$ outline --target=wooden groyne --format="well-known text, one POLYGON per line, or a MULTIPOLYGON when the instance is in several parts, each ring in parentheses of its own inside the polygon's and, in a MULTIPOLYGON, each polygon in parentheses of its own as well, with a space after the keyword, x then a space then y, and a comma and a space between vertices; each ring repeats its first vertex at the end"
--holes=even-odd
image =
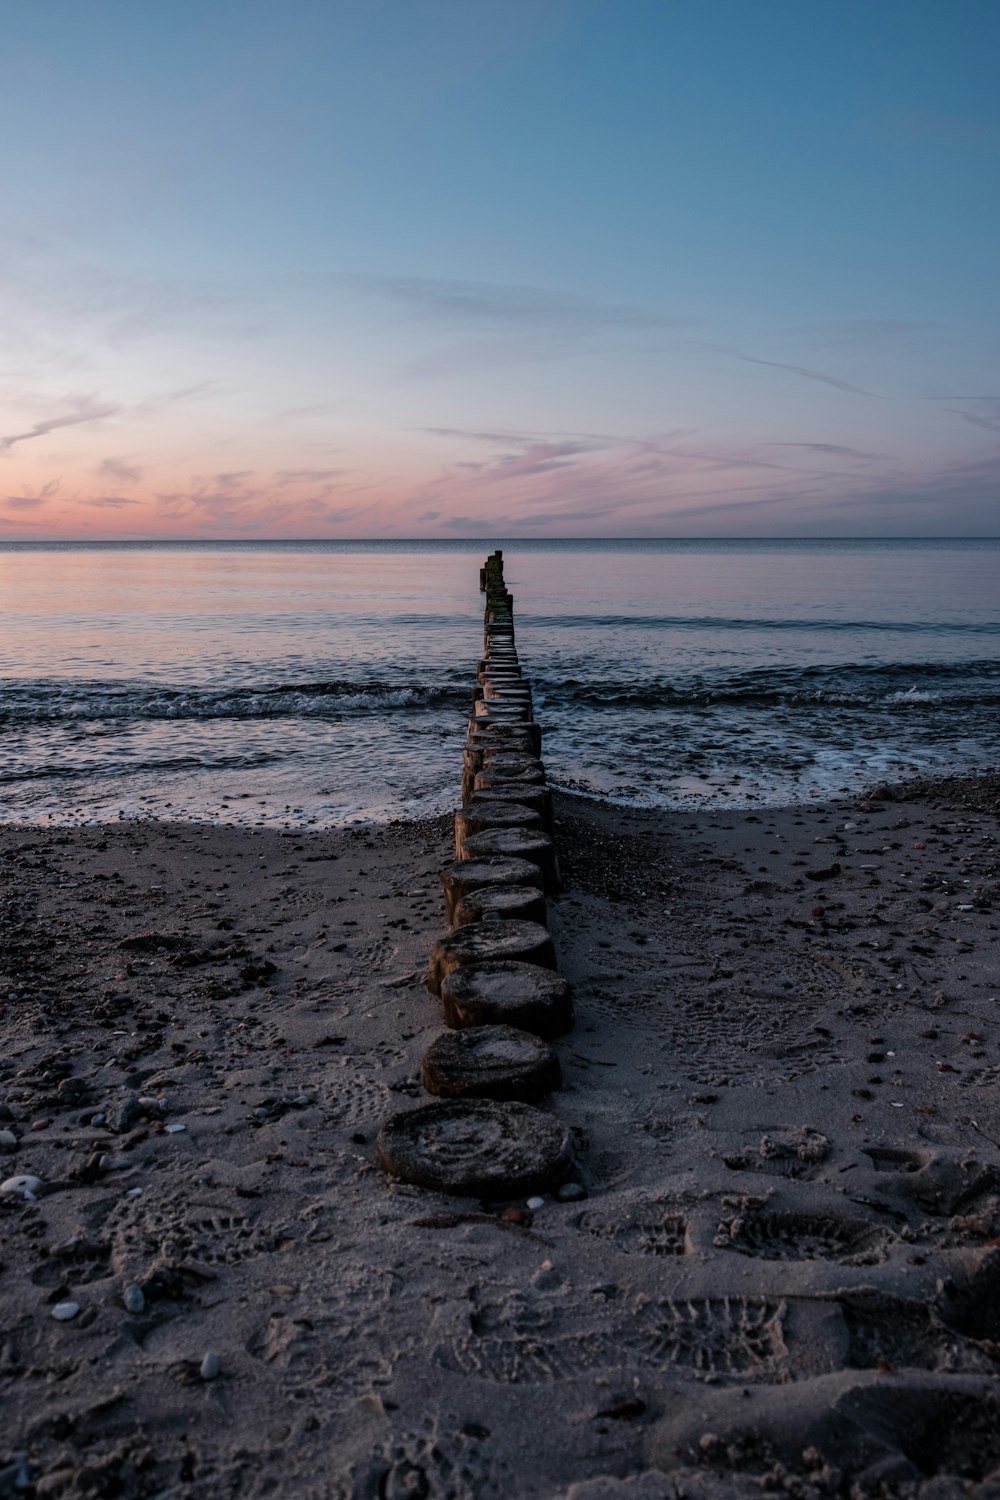
POLYGON ((502 552, 495 551, 480 570, 480 587, 485 596, 483 649, 477 667, 462 762, 462 804, 455 815, 455 859, 441 874, 448 932, 434 943, 429 958, 427 987, 441 999, 446 1030, 424 1051, 421 1074, 424 1087, 437 1101, 395 1115, 383 1125, 378 1142, 379 1164, 391 1175, 442 1191, 499 1199, 551 1188, 567 1199, 585 1196, 574 1175, 569 1132, 560 1121, 533 1105, 561 1083, 560 1062, 550 1043, 573 1026, 571 987, 557 972, 556 956, 547 925, 546 898, 559 889, 558 861, 552 835, 551 796, 541 755, 542 731, 535 719, 530 681, 523 676, 516 648, 513 599, 504 581, 502 552))

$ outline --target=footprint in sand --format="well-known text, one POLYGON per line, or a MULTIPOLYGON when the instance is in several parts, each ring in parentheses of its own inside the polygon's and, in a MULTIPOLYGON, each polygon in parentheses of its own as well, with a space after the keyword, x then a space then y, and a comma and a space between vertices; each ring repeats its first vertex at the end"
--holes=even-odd
POLYGON ((630 1206, 624 1206, 616 1213, 598 1210, 582 1213, 574 1223, 581 1232, 599 1239, 607 1239, 624 1253, 665 1257, 688 1254, 687 1221, 675 1200, 643 1200, 630 1206))
MULTIPOLYGON (((789 1305, 782 1299, 731 1296, 656 1299, 640 1296, 633 1299, 627 1316, 602 1317, 593 1308, 514 1291, 487 1300, 474 1292, 465 1329, 438 1349, 435 1358, 438 1365, 477 1379, 503 1384, 540 1384, 590 1375, 600 1369, 641 1366, 657 1372, 680 1372, 703 1379, 769 1383, 793 1379, 793 1367, 808 1357, 808 1337, 800 1340, 804 1351, 798 1361, 790 1359, 786 1326, 789 1305)), ((829 1311, 802 1303, 795 1313, 800 1324, 829 1318, 829 1311)))
POLYGON ((830 1260, 849 1265, 872 1264, 884 1259, 891 1236, 884 1228, 866 1219, 830 1214, 756 1211, 743 1214, 720 1222, 714 1242, 716 1247, 732 1250, 746 1256, 779 1261, 830 1260))

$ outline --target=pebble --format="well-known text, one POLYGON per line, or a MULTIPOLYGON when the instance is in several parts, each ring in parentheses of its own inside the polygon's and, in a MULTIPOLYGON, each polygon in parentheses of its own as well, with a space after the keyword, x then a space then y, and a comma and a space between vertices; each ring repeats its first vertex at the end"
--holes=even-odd
POLYGON ((203 1357, 198 1372, 203 1380, 214 1380, 220 1374, 221 1366, 220 1356, 214 1351, 208 1350, 203 1357))
POLYGON ((138 1285, 130 1284, 124 1290, 122 1299, 124 1307, 129 1313, 138 1314, 144 1311, 146 1303, 144 1293, 138 1285))
POLYGON ((74 1301, 64 1301, 55 1304, 52 1309, 52 1317, 58 1321, 69 1321, 75 1318, 80 1312, 80 1304, 74 1301))
POLYGON ((0 1469, 0 1493, 6 1494, 29 1489, 31 1485, 30 1473, 24 1453, 17 1453, 12 1456, 12 1463, 0 1469))
POLYGON ((565 1279, 561 1272, 554 1267, 550 1261, 546 1260, 537 1271, 533 1273, 530 1279, 533 1286, 542 1291, 551 1291, 562 1285, 565 1279))
POLYGON ((25 1174, 20 1174, 8 1178, 0 1184, 0 1194, 17 1194, 28 1200, 33 1200, 42 1187, 42 1181, 36 1177, 25 1174))
POLYGON ((540 1196, 531 1196, 526 1201, 526 1207, 530 1210, 537 1210, 545 1207, 545 1198, 540 1196))
POLYGON ((165 1133, 173 1134, 185 1132, 187 1127, 184 1124, 175 1122, 165 1125, 165 1133))
POLYGON ((0 1129, 0 1153, 9 1154, 17 1150, 18 1143, 17 1136, 12 1132, 4 1129, 0 1129))
POLYGON ((117 1133, 124 1134, 141 1118, 144 1112, 137 1095, 129 1094, 122 1099, 114 1102, 106 1111, 107 1122, 110 1128, 117 1133))
POLYGON ((581 1201, 587 1197, 586 1189, 581 1184, 574 1182, 568 1182, 559 1187, 556 1196, 560 1202, 570 1202, 581 1201))
MULTIPOLYGON (((40 1497, 58 1494, 67 1489, 74 1483, 78 1473, 76 1469, 66 1467, 53 1470, 46 1474, 39 1477, 34 1486, 35 1497, 40 1497)), ((26 1484, 16 1488, 27 1488, 26 1484)))

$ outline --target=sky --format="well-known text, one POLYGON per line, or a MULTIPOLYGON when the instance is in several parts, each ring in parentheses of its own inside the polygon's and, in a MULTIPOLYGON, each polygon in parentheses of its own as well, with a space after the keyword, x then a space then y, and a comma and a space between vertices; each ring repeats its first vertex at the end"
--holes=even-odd
POLYGON ((1000 5, 994 0, 264 0, 34 0, 0 0, 0 539, 552 536, 1000 536, 1000 5))

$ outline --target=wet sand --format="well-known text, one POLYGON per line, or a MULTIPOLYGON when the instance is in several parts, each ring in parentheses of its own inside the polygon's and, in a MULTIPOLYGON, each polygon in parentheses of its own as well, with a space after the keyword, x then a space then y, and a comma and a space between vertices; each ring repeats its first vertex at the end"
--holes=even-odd
POLYGON ((891 799, 776 811, 651 815, 560 797, 556 830, 566 890, 548 909, 560 970, 576 987, 577 1029, 557 1044, 566 1085, 544 1105, 572 1127, 584 1201, 527 1206, 456 1199, 391 1182, 375 1168, 375 1135, 386 1114, 420 1101, 419 1056, 440 1027, 440 1004, 422 984, 430 942, 444 927, 438 871, 452 856, 452 820, 294 835, 161 824, 0 832, 0 1177, 37 1176, 36 1195, 0 1194, 0 1496, 570 1497, 574 1500, 908 1494, 927 1500, 1000 1494, 1000 1093, 998 777, 898 789, 891 799))

